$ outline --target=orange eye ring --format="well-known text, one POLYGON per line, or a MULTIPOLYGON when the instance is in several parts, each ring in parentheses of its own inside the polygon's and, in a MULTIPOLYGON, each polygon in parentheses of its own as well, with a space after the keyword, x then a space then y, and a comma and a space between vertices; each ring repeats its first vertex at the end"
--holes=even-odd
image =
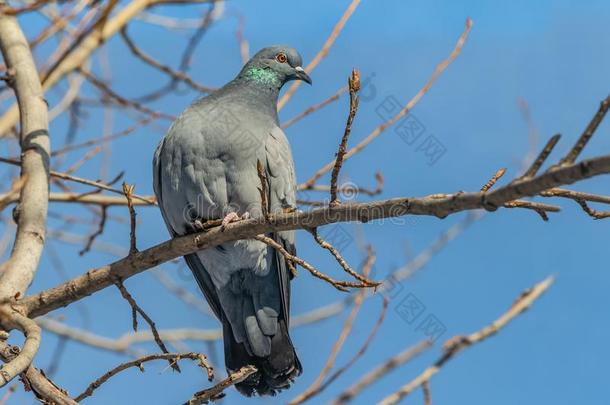
POLYGON ((287 61, 287 56, 283 53, 278 53, 276 56, 276 60, 280 63, 286 63, 287 61))

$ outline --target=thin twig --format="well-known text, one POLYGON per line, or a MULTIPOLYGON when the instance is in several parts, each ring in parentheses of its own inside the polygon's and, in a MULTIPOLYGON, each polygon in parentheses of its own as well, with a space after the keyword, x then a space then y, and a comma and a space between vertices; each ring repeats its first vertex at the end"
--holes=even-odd
POLYGON ((338 250, 331 244, 325 240, 321 238, 316 228, 309 229, 309 231, 312 235, 317 243, 324 249, 328 250, 344 270, 344 271, 352 276, 364 284, 373 287, 378 287, 381 283, 370 280, 365 276, 353 270, 342 256, 338 250))
POLYGON ((224 395, 223 391, 228 388, 243 381, 251 375, 257 372, 257 368, 251 365, 243 367, 239 370, 231 374, 225 379, 213 387, 199 392, 195 393, 191 399, 184 403, 184 405, 195 405, 204 404, 222 398, 224 395))
MULTIPOLYGON (((114 193, 124 195, 123 191, 111 187, 103 183, 82 178, 64 173, 50 170, 50 176, 59 179, 70 181, 77 183, 94 187, 114 193)), ((9 158, 0 157, 0 162, 9 164, 17 166, 21 166, 21 161, 9 158)), ((156 204, 156 202, 153 198, 149 197, 144 197, 136 195, 131 196, 134 198, 150 204, 156 204)))
POLYGON ((529 179, 535 176, 538 172, 540 168, 546 160, 560 139, 561 135, 557 134, 551 137, 543 149, 527 171, 520 177, 514 181, 529 179))
POLYGON ((345 155, 348 141, 351 131, 354 119, 358 109, 359 101, 357 94, 360 89, 360 72, 354 68, 351 75, 348 79, 348 84, 350 99, 350 103, 349 112, 343 136, 340 143, 338 151, 336 155, 335 162, 331 175, 330 194, 330 207, 340 204, 337 198, 337 183, 340 170, 343 163, 343 159, 345 155))
POLYGON ((100 208, 100 219, 98 227, 96 231, 89 236, 85 245, 81 251, 79 251, 79 255, 82 256, 89 252, 96 238, 101 235, 104 231, 107 218, 107 211, 108 207, 103 205, 100 208))
POLYGON ((362 283, 358 283, 343 281, 337 281, 322 273, 317 270, 310 264, 304 260, 287 252, 281 245, 271 238, 263 235, 257 235, 252 238, 262 242, 272 247, 285 257, 287 260, 299 265, 307 270, 315 277, 327 282, 340 291, 344 292, 348 292, 348 288, 368 288, 369 285, 362 283))
MULTIPOLYGON (((154 322, 138 304, 133 297, 124 286, 121 280, 116 280, 115 284, 123 297, 130 305, 132 310, 132 325, 134 332, 137 332, 137 314, 140 314, 149 325, 155 341, 163 353, 169 353, 162 339, 161 338, 154 322)), ((180 369, 178 365, 170 361, 170 366, 176 371, 180 372, 180 369)))
POLYGON ((560 161, 559 165, 571 164, 575 161, 594 134, 610 108, 610 96, 609 96, 601 102, 599 109, 590 122, 583 133, 568 154, 560 161))
POLYGON ((382 378, 387 374, 397 368, 406 363, 432 346, 433 342, 427 339, 399 353, 366 374, 339 395, 332 405, 341 405, 349 402, 360 394, 365 389, 369 386, 382 378))
POLYGON ((127 206, 129 211, 130 221, 130 244, 129 255, 132 255, 138 252, 136 238, 136 212, 133 203, 133 197, 134 193, 135 185, 129 185, 124 181, 122 185, 124 195, 127 200, 127 206))
POLYGON ((178 361, 186 359, 196 361, 199 367, 206 369, 208 381, 212 381, 214 377, 213 367, 209 364, 205 355, 194 352, 190 352, 186 353, 168 353, 148 355, 119 365, 110 370, 94 381, 88 386, 86 390, 74 398, 76 402, 80 402, 86 398, 91 396, 95 390, 114 376, 127 369, 133 367, 137 367, 140 371, 144 371, 143 365, 144 363, 156 360, 168 360, 172 364, 177 364, 178 361))
MULTIPOLYGON (((359 313, 365 297, 365 290, 361 290, 357 295, 354 301, 354 306, 342 329, 340 334, 332 349, 325 366, 316 379, 306 390, 288 403, 288 405, 296 405, 301 404, 320 392, 321 386, 330 370, 334 367, 337 357, 352 329, 354 321, 359 313)), ((365 277, 368 275, 375 261, 375 256, 370 246, 366 262, 363 268, 363 273, 365 277)))
POLYGON ((490 325, 468 336, 456 336, 448 340, 445 344, 443 348, 444 353, 434 364, 426 369, 417 377, 394 393, 380 401, 377 405, 392 405, 399 402, 425 382, 430 380, 444 365, 462 351, 467 348, 486 339, 495 334, 509 323, 515 318, 529 308, 548 288, 552 284, 554 279, 550 276, 532 288, 523 292, 512 305, 508 311, 490 325))
POLYGON ((354 356, 343 366, 337 370, 319 387, 318 392, 319 393, 323 391, 346 371, 355 364, 357 360, 363 356, 376 336, 385 318, 385 317, 389 303, 388 297, 383 297, 383 304, 381 313, 376 323, 362 346, 354 356))
POLYGON ((496 172, 488 182, 482 187, 480 191, 482 192, 486 192, 493 187, 498 180, 505 174, 506 170, 506 168, 502 168, 497 171, 496 172))

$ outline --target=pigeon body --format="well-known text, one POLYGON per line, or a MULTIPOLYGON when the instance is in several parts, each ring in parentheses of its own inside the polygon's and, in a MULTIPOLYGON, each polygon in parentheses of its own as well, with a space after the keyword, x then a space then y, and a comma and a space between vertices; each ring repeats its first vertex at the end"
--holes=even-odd
MULTIPOLYGON (((162 215, 171 234, 175 236, 197 231, 200 224, 208 220, 222 218, 233 215, 257 217, 262 215, 259 177, 257 171, 257 161, 261 162, 267 174, 269 213, 296 209, 296 182, 290 146, 279 125, 276 105, 280 89, 287 81, 297 79, 312 83, 301 67, 301 57, 293 48, 281 46, 262 49, 247 63, 236 78, 214 93, 195 102, 177 118, 157 148, 153 162, 154 188, 162 215)), ((229 242, 185 256, 186 261, 213 311, 222 324, 226 366, 229 373, 251 363, 259 371, 235 387, 245 395, 272 395, 288 386, 303 370, 288 334, 290 289, 290 272, 283 256, 262 242, 253 239, 229 242)), ((269 234, 290 253, 295 253, 295 231, 269 234)))

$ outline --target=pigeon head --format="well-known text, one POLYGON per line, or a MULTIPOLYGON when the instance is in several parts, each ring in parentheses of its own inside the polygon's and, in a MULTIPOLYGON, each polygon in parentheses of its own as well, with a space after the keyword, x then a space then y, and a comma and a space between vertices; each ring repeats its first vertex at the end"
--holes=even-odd
POLYGON ((257 82, 265 86, 280 88, 287 82, 293 80, 301 80, 311 84, 311 79, 302 66, 302 58, 296 50, 287 46, 271 46, 261 50, 252 57, 246 64, 240 73, 240 77, 257 82))

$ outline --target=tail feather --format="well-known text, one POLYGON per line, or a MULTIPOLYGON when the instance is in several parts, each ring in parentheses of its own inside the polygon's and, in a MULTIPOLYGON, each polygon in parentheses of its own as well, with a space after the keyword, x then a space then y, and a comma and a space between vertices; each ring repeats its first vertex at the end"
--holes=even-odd
POLYGON ((255 394, 262 395, 274 395, 278 392, 289 387, 292 383, 302 372, 302 367, 291 341, 284 319, 279 318, 278 323, 278 330, 271 340, 271 352, 269 356, 261 357, 250 355, 243 343, 237 343, 234 338, 232 330, 228 322, 223 322, 223 335, 226 365, 229 372, 233 372, 247 365, 254 365, 258 371, 236 386, 237 390, 244 395, 251 396, 255 394))

